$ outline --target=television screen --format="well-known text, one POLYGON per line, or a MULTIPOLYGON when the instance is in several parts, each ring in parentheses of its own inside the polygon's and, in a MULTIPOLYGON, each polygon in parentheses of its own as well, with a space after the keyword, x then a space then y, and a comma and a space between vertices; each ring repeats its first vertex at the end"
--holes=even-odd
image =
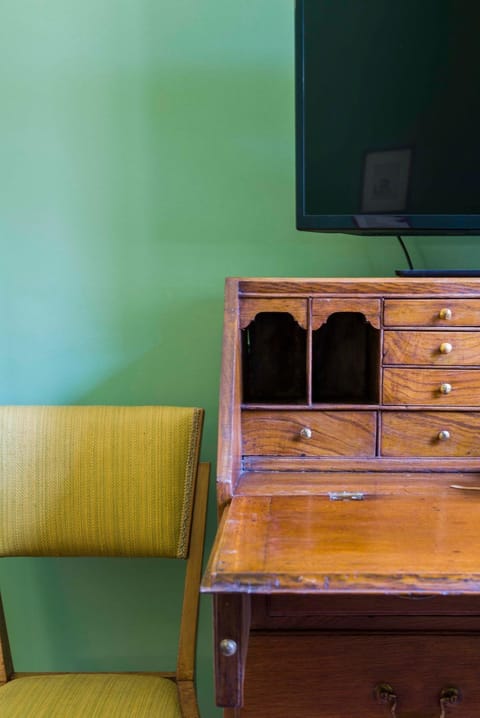
POLYGON ((480 226, 480 0, 296 0, 296 139, 297 161, 297 225, 300 230, 377 234, 479 234, 480 226))

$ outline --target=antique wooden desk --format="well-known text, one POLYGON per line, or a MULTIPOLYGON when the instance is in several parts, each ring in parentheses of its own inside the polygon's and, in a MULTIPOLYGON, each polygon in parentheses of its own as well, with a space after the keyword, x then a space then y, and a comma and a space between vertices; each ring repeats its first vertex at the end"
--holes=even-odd
POLYGON ((213 594, 217 704, 225 707, 225 717, 287 718, 435 718, 480 716, 480 490, 480 280, 412 279, 227 279, 219 430, 218 485, 219 528, 203 582, 203 590, 213 594))

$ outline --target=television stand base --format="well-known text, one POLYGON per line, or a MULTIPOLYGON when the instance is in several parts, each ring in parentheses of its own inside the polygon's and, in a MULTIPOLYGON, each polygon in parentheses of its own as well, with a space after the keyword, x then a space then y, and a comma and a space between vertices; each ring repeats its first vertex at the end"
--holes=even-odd
POLYGON ((450 278, 461 277, 465 278, 472 277, 480 277, 480 269, 401 269, 399 270, 395 270, 395 275, 403 277, 420 277, 432 278, 439 277, 450 278))

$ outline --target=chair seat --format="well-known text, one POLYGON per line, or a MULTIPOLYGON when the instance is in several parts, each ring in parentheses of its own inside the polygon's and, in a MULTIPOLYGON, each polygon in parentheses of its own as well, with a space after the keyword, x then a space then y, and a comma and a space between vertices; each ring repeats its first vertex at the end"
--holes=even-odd
POLYGON ((114 674, 66 674, 19 677, 0 687, 0 717, 5 718, 181 718, 176 684, 169 679, 148 675, 114 674))

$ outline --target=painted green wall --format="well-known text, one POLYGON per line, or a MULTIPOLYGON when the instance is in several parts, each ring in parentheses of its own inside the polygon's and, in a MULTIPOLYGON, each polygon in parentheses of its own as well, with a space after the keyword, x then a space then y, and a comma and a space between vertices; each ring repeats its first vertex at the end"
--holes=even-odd
MULTIPOLYGON (((224 278, 229 275, 272 276, 387 276, 406 263, 394 239, 302 235, 294 229, 293 57, 293 0, 2 0, 0 11, 0 403, 178 403, 204 406, 207 412, 203 458, 215 461, 224 278)), ((18 670, 156 668, 174 648, 173 634, 158 645, 157 632, 178 615, 179 575, 172 565, 149 560, 4 560, 0 580, 18 670)), ((480 266, 477 240, 427 239, 408 242, 417 266, 480 266)), ((202 598, 198 662, 200 701, 204 717, 214 716, 211 659, 210 601, 202 598)), ((214 494, 212 489, 207 549, 215 531, 214 494)))

